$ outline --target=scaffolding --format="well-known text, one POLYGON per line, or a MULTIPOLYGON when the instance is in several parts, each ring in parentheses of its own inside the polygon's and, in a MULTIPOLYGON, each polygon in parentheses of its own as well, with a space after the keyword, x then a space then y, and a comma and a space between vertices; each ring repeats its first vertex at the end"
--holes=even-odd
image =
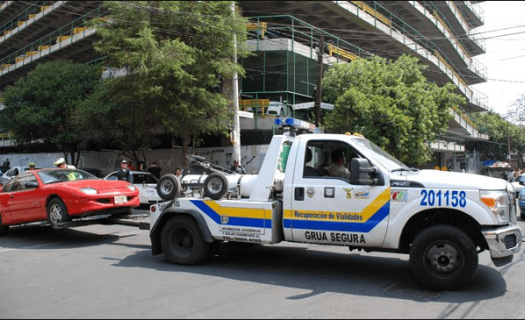
POLYGON ((249 23, 247 27, 249 39, 247 44, 254 55, 250 57, 242 59, 241 63, 246 71, 246 76, 241 79, 241 101, 259 111, 254 112, 255 116, 264 117, 268 115, 261 109, 267 107, 269 101, 283 103, 295 117, 311 121, 313 111, 308 109, 294 110, 295 105, 302 103, 315 101, 316 94, 318 59, 318 49, 320 38, 323 37, 324 45, 322 50, 324 71, 336 62, 350 62, 359 58, 366 58, 372 54, 325 31, 289 15, 280 15, 278 16, 265 16, 249 17, 249 23), (258 106, 258 101, 265 101, 264 105, 258 106))

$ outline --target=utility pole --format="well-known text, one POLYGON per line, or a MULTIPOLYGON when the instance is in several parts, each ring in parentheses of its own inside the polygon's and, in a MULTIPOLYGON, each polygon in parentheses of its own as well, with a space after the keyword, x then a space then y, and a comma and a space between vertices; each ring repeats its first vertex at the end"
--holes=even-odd
MULTIPOLYGON (((234 116, 234 128, 232 134, 233 153, 232 157, 232 161, 237 160, 240 165, 241 157, 240 129, 239 111, 238 86, 238 72, 234 70, 232 82, 233 81, 232 91, 233 99, 233 106, 235 111, 234 116)), ((233 42, 234 48, 233 59, 235 64, 237 64, 237 54, 236 35, 234 31, 233 36, 233 42)), ((235 2, 232 2, 231 9, 232 7, 232 13, 235 17, 235 2)))
POLYGON ((323 66, 324 44, 324 37, 322 34, 319 41, 318 51, 317 54, 318 55, 317 76, 317 88, 316 92, 315 111, 315 127, 319 128, 321 120, 321 101, 322 91, 321 84, 323 72, 323 66))

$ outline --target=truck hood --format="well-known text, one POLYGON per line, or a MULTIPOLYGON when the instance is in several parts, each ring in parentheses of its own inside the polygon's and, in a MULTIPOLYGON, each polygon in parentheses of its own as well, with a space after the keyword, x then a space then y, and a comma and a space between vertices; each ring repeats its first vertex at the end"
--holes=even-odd
POLYGON ((466 189, 504 190, 508 187, 512 189, 512 185, 505 180, 476 174, 451 172, 435 170, 421 170, 409 172, 403 171, 390 173, 391 187, 416 186, 419 184, 421 188, 443 188, 466 189))

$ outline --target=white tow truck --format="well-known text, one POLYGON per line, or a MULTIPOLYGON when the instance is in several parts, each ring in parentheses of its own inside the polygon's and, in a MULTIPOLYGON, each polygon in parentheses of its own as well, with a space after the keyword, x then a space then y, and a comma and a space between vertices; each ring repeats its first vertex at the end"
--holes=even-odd
POLYGON ((514 254, 519 252, 522 241, 521 231, 516 222, 515 195, 512 185, 504 180, 474 174, 412 169, 408 167, 362 136, 346 134, 297 134, 297 127, 305 129, 304 122, 292 118, 275 120, 289 131, 273 137, 258 174, 230 174, 218 171, 207 174, 184 176, 181 182, 171 173, 160 178, 157 192, 164 201, 150 207, 150 235, 153 255, 164 253, 171 264, 194 265, 206 261, 222 241, 267 244, 276 244, 283 241, 329 245, 346 246, 351 250, 378 251, 409 254, 411 268, 417 279, 429 288, 436 290, 458 289, 471 279, 478 266, 478 254, 485 250, 489 251, 494 265, 499 267, 512 262, 514 254), (350 178, 331 177, 327 171, 332 151, 341 148, 350 163, 350 178))

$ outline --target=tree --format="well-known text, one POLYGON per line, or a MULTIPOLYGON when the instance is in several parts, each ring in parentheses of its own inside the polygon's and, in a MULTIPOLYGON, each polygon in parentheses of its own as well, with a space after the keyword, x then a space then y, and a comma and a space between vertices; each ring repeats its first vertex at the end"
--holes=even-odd
POLYGON ((522 159, 525 152, 525 131, 524 127, 525 121, 525 93, 523 95, 514 101, 509 108, 509 112, 505 115, 505 119, 513 123, 514 124, 511 128, 509 133, 511 146, 511 148, 514 142, 515 150, 517 154, 518 164, 521 168, 523 166, 523 162, 519 160, 522 159))
POLYGON ((15 141, 22 145, 41 141, 51 143, 59 148, 63 152, 66 159, 70 158, 69 163, 77 165, 80 153, 80 147, 82 142, 81 131, 76 125, 73 117, 79 104, 92 92, 94 87, 100 80, 100 67, 92 65, 82 65, 64 61, 56 61, 39 65, 24 78, 17 81, 14 86, 7 86, 3 94, 3 102, 6 107, 0 114, 0 125, 4 128, 9 128, 15 141))
POLYGON ((75 118, 79 127, 82 128, 82 134, 86 139, 90 139, 99 144, 108 145, 112 148, 121 150, 121 154, 137 163, 141 161, 147 162, 144 149, 155 147, 158 140, 158 130, 155 130, 161 122, 157 114, 150 109, 147 101, 139 100, 134 93, 139 91, 141 85, 139 81, 133 81, 135 77, 131 74, 130 78, 123 78, 104 80, 99 83, 91 96, 80 104, 75 118))
MULTIPOLYGON (((126 68, 131 71, 129 76, 113 79, 107 88, 107 93, 116 104, 125 106, 126 112, 121 113, 118 119, 118 125, 128 127, 129 139, 137 140, 142 132, 134 132, 131 127, 136 121, 136 117, 145 118, 157 125, 162 125, 175 136, 181 137, 183 144, 183 164, 186 165, 187 146, 202 134, 226 132, 232 125, 234 111, 230 102, 222 96, 222 82, 230 78, 235 70, 242 76, 244 72, 243 67, 232 60, 234 49, 232 33, 237 35, 238 57, 245 57, 250 53, 246 48, 246 20, 231 11, 231 1, 143 1, 141 2, 103 2, 109 13, 106 20, 97 19, 92 22, 96 27, 99 40, 94 43, 95 50, 107 56, 107 63, 114 68, 126 68)), ((146 139, 142 147, 147 147, 146 139)))
POLYGON ((471 117, 475 123, 477 130, 481 133, 489 136, 489 141, 471 141, 467 143, 467 148, 478 150, 486 159, 503 161, 506 160, 510 149, 512 153, 517 153, 517 159, 521 159, 524 153, 525 135, 525 129, 512 124, 497 113, 492 111, 483 114, 479 113, 471 115, 471 117))
POLYGON ((350 63, 343 63, 332 66, 323 78, 322 87, 324 100, 334 104, 335 108, 325 119, 325 128, 327 132, 359 132, 404 162, 415 165, 425 163, 431 159, 431 151, 429 143, 447 131, 447 123, 451 118, 451 108, 465 103, 465 99, 454 92, 455 86, 449 83, 442 87, 427 81, 422 72, 427 67, 417 62, 416 58, 404 54, 396 62, 389 62, 385 59, 377 56, 367 59, 359 59, 350 63))
POLYGON ((523 94, 523 95, 510 104, 509 110, 505 116, 505 118, 515 124, 524 124, 525 122, 525 94, 523 94))

